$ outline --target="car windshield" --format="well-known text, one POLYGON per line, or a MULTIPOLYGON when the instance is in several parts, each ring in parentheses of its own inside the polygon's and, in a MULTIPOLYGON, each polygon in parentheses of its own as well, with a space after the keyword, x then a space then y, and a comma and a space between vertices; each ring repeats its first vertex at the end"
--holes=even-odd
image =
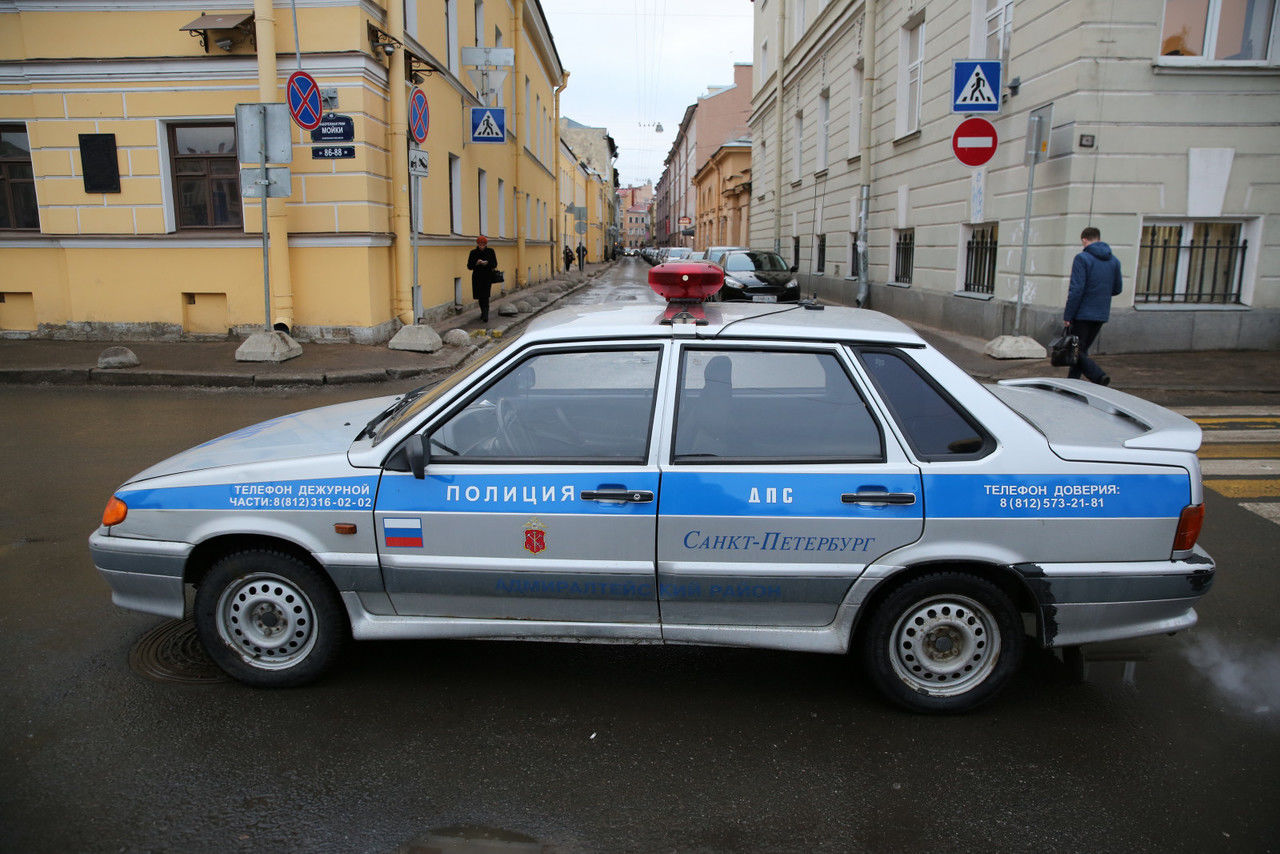
POLYGON ((426 406, 457 385, 476 371, 517 340, 519 336, 512 336, 487 351, 434 386, 417 394, 410 393, 391 408, 382 422, 371 434, 374 446, 378 445, 388 436, 396 432, 401 426, 417 417, 426 406))
POLYGON ((730 272, 765 271, 782 272, 790 269, 780 256, 772 252, 736 252, 728 255, 726 262, 725 269, 730 272))

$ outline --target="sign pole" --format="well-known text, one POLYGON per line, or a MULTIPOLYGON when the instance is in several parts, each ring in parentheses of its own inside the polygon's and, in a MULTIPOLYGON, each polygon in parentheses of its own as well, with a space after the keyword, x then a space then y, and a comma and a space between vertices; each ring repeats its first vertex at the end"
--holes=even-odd
POLYGON ((1036 163, 1039 158, 1039 130, 1041 117, 1033 115, 1030 119, 1029 134, 1029 173, 1025 207, 1019 282, 1015 313, 1014 335, 1021 334, 1021 322, 1024 299, 1029 237, 1031 223, 1034 180, 1036 163))
POLYGON ((270 303, 269 256, 268 208, 268 194, 269 179, 267 169, 267 136, 268 132, 265 106, 260 106, 261 122, 262 169, 260 182, 263 188, 261 203, 261 222, 263 254, 264 288, 264 328, 269 334, 272 330, 270 303))
POLYGON ((414 214, 411 219, 412 283, 411 287, 413 318, 415 324, 419 322, 422 315, 422 308, 421 293, 419 281, 419 220, 421 216, 420 205, 420 176, 413 174, 411 185, 413 195, 411 209, 414 214))

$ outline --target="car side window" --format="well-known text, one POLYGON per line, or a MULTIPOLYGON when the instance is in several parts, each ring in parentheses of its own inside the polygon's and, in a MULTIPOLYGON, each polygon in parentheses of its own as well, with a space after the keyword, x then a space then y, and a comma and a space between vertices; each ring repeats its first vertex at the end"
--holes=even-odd
POLYGON ((927 461, 974 459, 984 456, 994 448, 994 441, 985 430, 922 372, 909 357, 897 350, 860 348, 858 352, 864 366, 918 458, 927 461))
POLYGON ((477 462, 575 462, 644 463, 647 459, 661 350, 654 348, 541 353, 524 359, 476 396, 461 410, 431 432, 430 461, 440 463, 477 462))
POLYGON ((770 350, 686 348, 682 356, 673 448, 673 462, 766 461, 770 463, 793 462, 867 462, 884 460, 883 434, 847 372, 833 353, 770 350))

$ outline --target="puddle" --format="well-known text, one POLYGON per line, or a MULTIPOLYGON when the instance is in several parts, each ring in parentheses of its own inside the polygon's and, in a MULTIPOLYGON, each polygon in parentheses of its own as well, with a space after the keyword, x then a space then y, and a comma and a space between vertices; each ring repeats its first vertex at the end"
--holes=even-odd
POLYGON ((395 854, 555 854, 555 847, 523 834, 498 828, 465 825, 430 830, 419 838, 395 848, 395 854))

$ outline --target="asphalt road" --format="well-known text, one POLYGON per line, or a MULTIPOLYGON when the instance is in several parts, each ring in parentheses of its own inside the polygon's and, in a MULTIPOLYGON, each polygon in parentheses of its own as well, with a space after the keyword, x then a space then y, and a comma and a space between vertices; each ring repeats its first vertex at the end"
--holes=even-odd
MULTIPOLYGON (((0 851, 572 851, 745 850, 791 851, 1267 851, 1280 845, 1280 646, 1276 639, 1280 591, 1273 578, 1280 526, 1211 492, 1203 543, 1220 563, 1218 582, 1201 607, 1201 625, 1182 635, 1087 649, 1083 669, 1035 654, 996 703, 965 717, 935 718, 904 714, 885 705, 848 661, 835 657, 733 649, 458 642, 369 642, 353 645, 330 677, 304 690, 256 691, 219 678, 179 682, 147 665, 147 650, 182 648, 157 642, 156 627, 181 635, 182 626, 115 608, 87 553, 86 540, 112 490, 131 474, 172 453, 227 431, 298 409, 401 390, 396 384, 332 389, 192 391, 120 388, 0 387, 0 795, 0 851)), ((645 265, 634 261, 576 301, 633 298, 645 265)))

